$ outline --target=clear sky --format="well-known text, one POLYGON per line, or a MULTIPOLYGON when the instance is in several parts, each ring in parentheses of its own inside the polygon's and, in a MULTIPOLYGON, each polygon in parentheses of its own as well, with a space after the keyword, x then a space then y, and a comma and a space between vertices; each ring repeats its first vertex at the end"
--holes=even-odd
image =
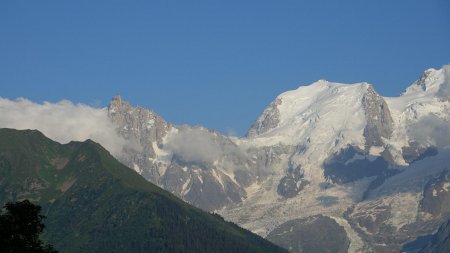
POLYGON ((113 96, 118 94, 135 105, 151 108, 174 124, 199 124, 227 133, 243 135, 267 104, 280 93, 322 79, 348 83, 366 81, 373 84, 376 90, 384 96, 397 96, 426 69, 432 67, 438 68, 450 62, 450 0, 392 0, 266 1, 262 0, 192 1, 134 1, 130 0, 86 1, 41 0, 37 1, 1 0, 0 5, 0 97, 12 99, 24 97, 37 102, 47 101, 54 102, 64 99, 104 107, 113 96))

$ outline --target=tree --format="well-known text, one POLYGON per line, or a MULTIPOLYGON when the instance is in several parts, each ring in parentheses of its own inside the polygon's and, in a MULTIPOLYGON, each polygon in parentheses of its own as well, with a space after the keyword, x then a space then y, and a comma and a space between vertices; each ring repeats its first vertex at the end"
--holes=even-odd
POLYGON ((2 252, 9 253, 56 253, 57 251, 50 245, 46 245, 41 241, 39 237, 45 227, 42 221, 46 216, 40 215, 41 207, 33 204, 27 200, 14 203, 10 202, 6 204, 0 214, 0 246, 2 252))

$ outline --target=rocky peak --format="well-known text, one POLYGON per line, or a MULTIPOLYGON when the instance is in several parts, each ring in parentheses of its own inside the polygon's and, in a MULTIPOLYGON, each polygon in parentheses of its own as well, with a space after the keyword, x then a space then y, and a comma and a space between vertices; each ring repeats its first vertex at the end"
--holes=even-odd
POLYGON ((419 94, 423 93, 428 94, 434 95, 435 94, 439 96, 442 91, 442 84, 448 83, 446 81, 448 69, 450 68, 448 64, 437 70, 433 68, 427 69, 420 77, 417 81, 416 81, 401 94, 401 96, 419 94))
POLYGON ((394 127, 392 117, 388 106, 383 97, 382 97, 375 91, 371 85, 369 85, 366 93, 363 97, 363 105, 365 113, 367 124, 364 130, 364 136, 366 140, 365 144, 366 148, 370 148, 372 146, 384 146, 382 138, 390 138, 394 127))
POLYGON ((258 135, 262 134, 273 128, 274 128, 279 125, 280 119, 280 113, 278 107, 278 106, 282 104, 282 98, 278 98, 270 104, 264 111, 262 115, 255 121, 249 130, 246 135, 247 138, 253 138, 258 135))
POLYGON ((426 70, 415 84, 416 85, 420 87, 423 91, 425 91, 427 90, 427 86, 426 84, 431 81, 433 75, 436 71, 435 69, 431 68, 427 70, 426 70))
POLYGON ((156 148, 160 145, 172 126, 158 115, 152 111, 138 106, 134 107, 128 102, 123 100, 120 96, 115 96, 108 107, 108 116, 117 129, 118 133, 131 143, 130 146, 123 151, 123 155, 119 159, 125 164, 134 169, 152 182, 157 183, 160 176, 157 170, 148 170, 151 172, 147 173, 142 168, 151 168, 157 165, 152 162, 157 156, 156 148))
POLYGON ((108 114, 112 115, 118 113, 120 113, 127 110, 131 108, 131 105, 127 102, 122 100, 121 96, 118 95, 113 98, 108 106, 108 114))
POLYGON ((136 107, 131 106, 129 102, 122 100, 121 96, 115 96, 108 107, 108 115, 112 121, 118 128, 119 132, 126 138, 134 137, 141 142, 151 142, 155 141, 159 143, 171 127, 164 119, 152 111, 138 106, 136 107))
POLYGON ((116 95, 112 100, 110 104, 113 105, 117 105, 115 104, 120 105, 122 103, 122 99, 120 95, 116 95))

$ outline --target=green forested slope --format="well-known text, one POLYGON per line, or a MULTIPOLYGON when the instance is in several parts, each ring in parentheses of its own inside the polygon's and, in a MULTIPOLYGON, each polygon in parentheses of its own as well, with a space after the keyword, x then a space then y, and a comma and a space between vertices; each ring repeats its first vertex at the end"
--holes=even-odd
POLYGON ((28 199, 42 206, 43 214, 47 216, 44 239, 61 252, 247 252, 287 252, 273 244, 231 223, 226 222, 219 216, 206 213, 187 204, 147 181, 130 169, 121 164, 99 145, 92 141, 80 142, 73 142, 63 145, 52 141, 37 131, 27 130, 23 131, 8 129, 0 129, 0 205, 12 201, 28 199))

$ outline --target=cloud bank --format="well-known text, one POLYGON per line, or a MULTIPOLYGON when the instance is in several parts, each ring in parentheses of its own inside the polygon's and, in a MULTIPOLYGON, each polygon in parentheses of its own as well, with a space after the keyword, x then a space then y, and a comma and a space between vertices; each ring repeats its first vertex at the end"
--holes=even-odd
POLYGON ((55 103, 44 102, 43 104, 38 104, 26 99, 20 98, 16 100, 12 100, 0 98, 0 128, 29 129, 35 129, 40 131, 45 135, 50 138, 61 143, 66 143, 72 141, 82 141, 89 139, 99 143, 117 157, 121 154, 123 147, 127 147, 128 143, 125 139, 119 136, 108 117, 106 108, 95 108, 82 104, 73 104, 72 102, 65 100, 55 103))
MULTIPOLYGON (((199 127, 192 128, 190 127, 181 127, 178 133, 171 136, 167 141, 164 147, 180 157, 187 162, 194 162, 212 164, 222 158, 231 155, 237 157, 244 157, 244 151, 229 140, 220 135, 206 129, 199 127)), ((234 164, 229 164, 230 167, 234 167, 234 164)))
POLYGON ((412 139, 422 144, 428 143, 439 148, 444 148, 450 145, 450 122, 435 115, 431 114, 423 117, 409 129, 409 134, 412 139))

